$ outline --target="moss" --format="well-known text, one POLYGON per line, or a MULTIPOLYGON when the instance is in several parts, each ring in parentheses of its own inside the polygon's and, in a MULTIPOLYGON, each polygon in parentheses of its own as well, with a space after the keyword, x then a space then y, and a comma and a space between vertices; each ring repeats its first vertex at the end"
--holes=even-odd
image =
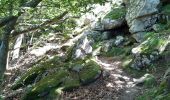
POLYGON ((148 88, 151 87, 155 86, 156 84, 156 80, 154 76, 150 74, 148 75, 147 75, 145 80, 144 81, 144 86, 148 88))
POLYGON ((73 74, 66 78, 63 84, 62 85, 63 90, 65 91, 69 91, 80 86, 80 81, 77 73, 77 76, 76 73, 73 73, 73 74))
POLYGON ((24 98, 24 100, 27 100, 34 99, 34 100, 43 96, 46 94, 48 94, 52 88, 57 87, 61 84, 66 76, 68 76, 68 72, 64 70, 60 70, 60 71, 54 74, 50 75, 49 75, 45 77, 33 86, 32 90, 27 93, 24 98))
POLYGON ((126 9, 123 7, 119 8, 115 8, 110 11, 104 18, 105 20, 105 18, 114 19, 118 19, 123 17, 123 15, 124 17, 126 13, 126 9))
POLYGON ((94 81, 95 80, 100 76, 101 72, 100 66, 95 62, 91 60, 90 61, 86 63, 82 71, 80 71, 79 76, 80 76, 81 84, 85 85, 89 83, 94 81))
POLYGON ((66 64, 63 64, 61 61, 62 59, 56 56, 55 57, 47 61, 43 62, 41 62, 41 63, 34 66, 29 71, 22 75, 20 79, 16 80, 16 82, 12 85, 12 89, 14 89, 14 90, 19 88, 25 85, 27 85, 33 83, 37 76, 42 74, 47 70, 52 69, 50 68, 62 67, 66 64))
POLYGON ((27 85, 33 83, 37 76, 42 73, 44 69, 40 67, 35 67, 33 68, 27 72, 27 73, 22 76, 21 77, 20 79, 16 80, 16 81, 12 86, 11 88, 14 90, 19 88, 25 85, 27 85))

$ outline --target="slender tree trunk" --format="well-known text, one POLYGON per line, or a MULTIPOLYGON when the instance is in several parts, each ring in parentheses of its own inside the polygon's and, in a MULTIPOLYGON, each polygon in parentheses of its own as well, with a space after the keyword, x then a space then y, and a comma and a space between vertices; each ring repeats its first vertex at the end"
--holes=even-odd
POLYGON ((17 18, 14 18, 12 21, 7 24, 6 25, 3 29, 3 34, 2 32, 3 35, 1 40, 2 40, 0 47, 0 78, 2 82, 3 75, 6 69, 7 55, 8 55, 9 43, 10 34, 12 31, 13 29, 14 31, 14 27, 16 23, 17 18))

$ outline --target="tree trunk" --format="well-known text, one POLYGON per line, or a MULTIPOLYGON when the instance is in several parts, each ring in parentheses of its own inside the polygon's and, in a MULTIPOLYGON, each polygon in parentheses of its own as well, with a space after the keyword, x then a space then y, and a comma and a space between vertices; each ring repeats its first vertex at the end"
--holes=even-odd
POLYGON ((14 18, 12 21, 7 24, 6 25, 3 29, 3 34, 2 32, 3 35, 1 40, 2 40, 0 47, 0 79, 2 82, 3 75, 6 69, 6 65, 8 52, 9 44, 9 40, 11 31, 14 30, 14 27, 16 23, 17 18, 14 18))

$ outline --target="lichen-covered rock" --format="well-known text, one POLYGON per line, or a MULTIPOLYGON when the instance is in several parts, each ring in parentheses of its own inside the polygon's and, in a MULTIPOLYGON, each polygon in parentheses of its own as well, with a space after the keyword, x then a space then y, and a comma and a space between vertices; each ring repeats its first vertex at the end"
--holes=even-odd
MULTIPOLYGON (((130 28, 129 31, 134 34, 134 33, 143 32, 150 30, 150 29, 155 22, 156 22, 158 16, 157 12, 158 14, 158 8, 157 8, 160 3, 160 0, 129 0, 129 3, 127 11, 126 18, 127 23, 130 28)), ((137 39, 142 40, 143 36, 142 38, 141 33, 139 38, 137 35, 137 39)), ((141 42, 140 40, 139 42, 141 42)))

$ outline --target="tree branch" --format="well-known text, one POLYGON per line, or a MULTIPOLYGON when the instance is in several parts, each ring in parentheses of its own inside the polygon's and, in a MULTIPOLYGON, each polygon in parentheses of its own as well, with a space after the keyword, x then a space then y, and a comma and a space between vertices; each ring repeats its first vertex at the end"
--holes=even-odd
POLYGON ((21 31, 14 31, 12 34, 12 36, 17 36, 17 35, 26 33, 37 30, 38 29, 46 26, 57 22, 57 24, 59 24, 66 20, 68 18, 64 18, 68 13, 66 10, 65 12, 58 16, 50 20, 46 21, 43 23, 37 26, 31 27, 25 30, 21 31))
POLYGON ((31 1, 30 1, 24 4, 22 7, 29 7, 34 8, 43 0, 33 0, 31 1))

